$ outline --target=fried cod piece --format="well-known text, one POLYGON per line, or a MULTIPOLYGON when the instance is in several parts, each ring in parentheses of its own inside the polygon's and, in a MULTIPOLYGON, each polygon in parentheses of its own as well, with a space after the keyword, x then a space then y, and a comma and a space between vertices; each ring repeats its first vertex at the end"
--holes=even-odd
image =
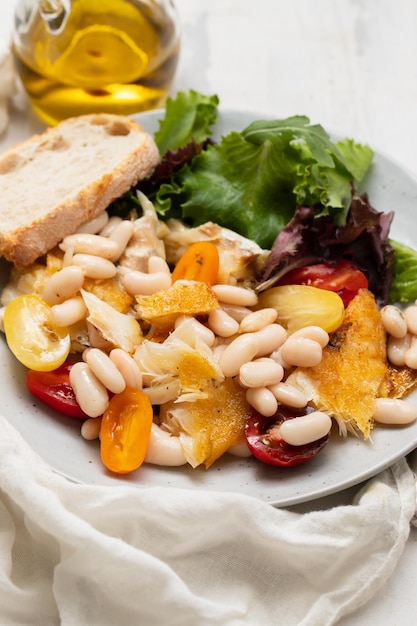
POLYGON ((205 397, 200 397, 194 402, 171 401, 161 406, 161 424, 174 435, 179 436, 187 461, 193 468, 203 464, 207 469, 233 445, 240 441, 244 435, 245 423, 251 412, 245 397, 245 391, 234 378, 225 378, 222 382, 210 385, 206 381, 202 381, 205 386, 205 397))
POLYGON ((329 344, 324 348, 322 361, 319 365, 308 368, 297 368, 289 375, 287 382, 302 390, 316 408, 328 412, 338 421, 342 433, 348 431, 367 439, 373 426, 373 416, 376 397, 388 396, 387 384, 386 333, 373 295, 368 289, 362 289, 347 307, 343 323, 330 337, 329 344))
POLYGON ((237 284, 241 286, 254 287, 260 265, 265 257, 269 252, 262 249, 254 242, 229 229, 220 226, 212 222, 207 222, 195 228, 189 228, 179 221, 172 219, 167 222, 170 232, 164 236, 164 241, 168 264, 175 265, 189 246, 198 241, 210 241, 216 245, 220 258, 220 266, 218 282, 228 284, 237 284))
POLYGON ((410 393, 417 388, 417 371, 406 366, 396 366, 388 363, 387 392, 388 396, 392 398, 402 398, 410 393))

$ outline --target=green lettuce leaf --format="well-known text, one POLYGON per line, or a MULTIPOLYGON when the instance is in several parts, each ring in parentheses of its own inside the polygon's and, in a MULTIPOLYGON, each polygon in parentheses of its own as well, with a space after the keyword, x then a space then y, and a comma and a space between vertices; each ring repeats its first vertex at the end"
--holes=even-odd
POLYGON ((255 121, 241 133, 233 131, 223 137, 218 144, 209 146, 189 164, 174 174, 170 182, 162 185, 154 201, 158 212, 166 217, 180 217, 195 226, 210 220, 230 228, 255 241, 264 248, 269 248, 280 231, 293 215, 297 205, 316 207, 316 216, 331 213, 335 214, 337 223, 344 223, 352 196, 352 183, 357 185, 369 166, 373 155, 370 148, 356 145, 334 144, 321 126, 311 124, 306 116, 296 116, 283 120, 255 121), (353 152, 359 164, 352 168, 353 152))
POLYGON ((160 122, 160 126, 154 137, 161 156, 169 150, 174 151, 184 146, 193 139, 195 143, 203 143, 212 135, 211 126, 217 121, 217 109, 219 101, 217 95, 206 96, 190 89, 186 92, 179 92, 175 99, 167 98, 165 116, 160 122))
POLYGON ((394 271, 390 294, 390 302, 407 303, 417 300, 417 251, 405 245, 390 239, 390 245, 395 249, 394 266, 394 271))
POLYGON ((369 168, 373 158, 373 151, 369 146, 357 143, 354 140, 347 138, 336 142, 335 145, 338 151, 343 156, 343 162, 346 166, 347 170, 352 173, 355 181, 359 182, 363 179, 369 168))

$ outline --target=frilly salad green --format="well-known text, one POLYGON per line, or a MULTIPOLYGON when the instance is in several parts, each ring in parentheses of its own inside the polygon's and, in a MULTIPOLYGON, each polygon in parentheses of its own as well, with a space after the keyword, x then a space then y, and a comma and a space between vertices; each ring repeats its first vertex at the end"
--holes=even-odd
MULTIPOLYGON (((241 132, 230 131, 217 142, 212 141, 212 129, 217 119, 219 99, 216 95, 209 96, 190 90, 167 100, 165 113, 155 137, 161 156, 161 162, 150 179, 141 183, 140 187, 152 200, 161 219, 175 217, 194 227, 209 221, 234 230, 273 252, 261 280, 278 280, 287 272, 295 268, 323 261, 337 261, 348 253, 356 264, 369 274, 370 286, 381 306, 389 301, 408 302, 417 298, 417 252, 389 239, 388 235, 393 213, 383 214, 372 208, 366 195, 359 196, 356 191, 372 163, 373 151, 369 146, 360 144, 349 138, 334 142, 320 124, 310 124, 308 117, 299 115, 284 119, 254 121, 241 132), (311 240, 307 241, 306 232, 310 232, 311 240)), ((114 204, 113 210, 126 213, 139 204, 133 189, 114 204)))

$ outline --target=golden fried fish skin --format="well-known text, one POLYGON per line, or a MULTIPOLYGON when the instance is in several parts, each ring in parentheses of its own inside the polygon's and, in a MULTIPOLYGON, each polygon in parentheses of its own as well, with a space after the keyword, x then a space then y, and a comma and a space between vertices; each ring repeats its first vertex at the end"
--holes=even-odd
POLYGON ((406 366, 396 366, 388 363, 387 388, 387 396, 393 398, 402 398, 410 393, 417 388, 417 371, 406 366))
POLYGON ((339 423, 342 430, 347 430, 368 438, 373 425, 373 416, 376 397, 387 396, 387 384, 386 333, 382 323, 380 313, 372 293, 366 289, 361 289, 349 304, 346 310, 344 319, 340 327, 330 335, 329 343, 323 350, 323 358, 319 365, 308 368, 295 368, 286 381, 304 391, 310 399, 312 405, 331 414, 339 423))

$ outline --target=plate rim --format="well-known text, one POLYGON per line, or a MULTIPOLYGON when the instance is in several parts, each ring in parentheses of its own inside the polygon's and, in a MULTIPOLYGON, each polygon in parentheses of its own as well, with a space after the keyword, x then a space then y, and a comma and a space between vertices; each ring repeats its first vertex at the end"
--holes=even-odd
MULTIPOLYGON (((393 454, 381 460, 370 468, 366 468, 361 472, 353 476, 338 483, 327 485, 323 484, 318 488, 308 494, 295 493, 270 500, 263 498, 260 499, 274 506, 281 508, 307 502, 334 494, 359 484, 375 476, 386 469, 396 461, 410 453, 417 447, 417 425, 414 439, 410 435, 408 445, 403 445, 399 454, 393 454)), ((401 164, 377 149, 373 147, 376 161, 381 160, 399 172, 401 176, 407 176, 415 188, 416 198, 417 196, 417 177, 401 164)), ((251 111, 247 111, 239 109, 225 108, 220 106, 218 110, 220 119, 224 117, 232 116, 238 116, 241 120, 245 119, 253 121, 257 119, 273 119, 273 116, 251 111)), ((164 108, 154 110, 140 113, 132 116, 140 122, 146 119, 152 119, 157 122, 160 117, 164 112, 164 108)), ((85 484, 92 484, 91 481, 80 480, 69 473, 60 470, 53 467, 53 469, 71 480, 85 484)), ((314 467, 309 463, 299 467, 305 468, 306 473, 314 474, 314 467), (312 467, 311 473, 308 467, 312 467)), ((34 412, 45 409, 44 407, 33 402, 33 399, 28 399, 35 408, 34 412)), ((167 486, 162 484, 160 487, 165 487, 169 489, 176 488, 182 488, 174 485, 167 486)), ((134 485, 138 486, 136 482, 130 480, 122 484, 134 485)), ((16 427, 16 420, 11 420, 5 416, 12 425, 16 427)), ((210 488, 209 493, 224 491, 210 488)), ((3 385, 4 375, 0 381, 0 392, 3 385)), ((120 484, 120 479, 116 479, 113 484, 117 485, 120 484)), ((198 486, 199 490, 208 491, 205 487, 198 486)), ((148 488, 156 485, 141 485, 139 486, 148 488)), ((11 358, 15 359, 8 350, 6 345, 6 349, 11 358)), ((187 467, 186 471, 191 472, 196 471, 187 467)), ((252 494, 246 494, 256 498, 258 497, 252 494)), ((21 432, 20 433, 26 441, 30 444, 21 432)), ((1 344, 6 344, 5 339, 1 344)), ((101 483, 95 483, 93 480, 93 484, 103 484, 101 483)), ((234 491, 230 489, 226 490, 230 492, 234 491)), ((341 132, 336 135, 342 136, 341 132)), ((235 464, 240 463, 237 459, 235 464)), ((322 453, 316 458, 320 458, 322 453)), ((252 462, 257 462, 253 458, 252 462)), ((295 468, 289 470, 293 472, 295 468)), ((362 446, 364 442, 360 442, 362 446)))

